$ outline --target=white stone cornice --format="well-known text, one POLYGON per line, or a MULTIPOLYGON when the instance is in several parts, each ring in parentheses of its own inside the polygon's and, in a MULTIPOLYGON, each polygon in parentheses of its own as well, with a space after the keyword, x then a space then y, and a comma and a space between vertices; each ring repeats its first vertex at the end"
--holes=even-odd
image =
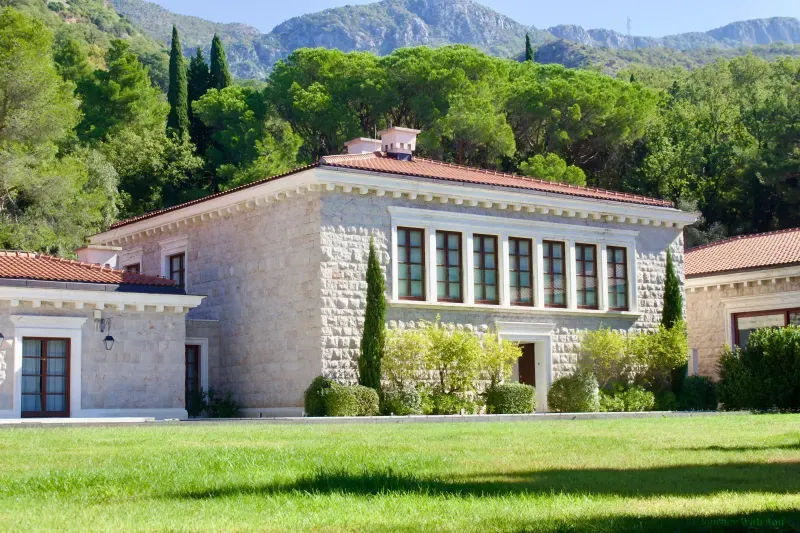
POLYGON ((139 311, 152 310, 162 312, 167 308, 175 310, 181 307, 181 312, 198 307, 206 296, 121 292, 114 292, 79 290, 24 287, 14 287, 0 286, 0 301, 9 301, 12 307, 18 307, 24 303, 30 303, 34 308, 41 307, 42 302, 52 303, 56 308, 62 308, 66 305, 71 305, 73 309, 80 310, 85 308, 86 304, 92 305, 96 309, 103 309, 107 304, 118 310, 123 309, 127 306, 139 311))
POLYGON ((696 221, 696 215, 669 208, 535 191, 523 191, 511 188, 467 184, 323 166, 306 170, 192 204, 98 234, 90 238, 91 244, 122 244, 145 236, 172 231, 193 221, 211 220, 228 216, 275 201, 298 196, 315 190, 341 190, 345 193, 374 194, 381 196, 389 194, 394 198, 405 196, 412 200, 422 198, 429 202, 436 197, 442 204, 453 200, 459 205, 501 210, 512 207, 514 211, 538 212, 543 215, 552 213, 571 218, 580 217, 613 222, 681 228, 696 221))
POLYGON ((764 283, 790 282, 793 277, 800 277, 800 266, 790 266, 792 267, 772 268, 730 273, 724 273, 713 275, 687 278, 685 282, 687 288, 692 289, 702 289, 706 290, 716 287, 734 287, 738 285, 745 287, 751 284, 760 285, 764 283))

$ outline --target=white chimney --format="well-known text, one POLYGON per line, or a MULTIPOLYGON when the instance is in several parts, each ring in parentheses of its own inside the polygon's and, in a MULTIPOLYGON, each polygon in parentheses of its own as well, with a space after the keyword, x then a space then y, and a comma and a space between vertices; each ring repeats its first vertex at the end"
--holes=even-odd
POLYGON ((379 140, 361 137, 363 138, 357 138, 344 143, 348 150, 348 154, 352 155, 355 154, 364 154, 376 152, 381 150, 381 141, 379 140))
POLYGON ((422 131, 414 129, 399 127, 392 127, 380 132, 382 150, 394 158, 404 160, 410 160, 412 155, 416 148, 417 135, 422 131))
POLYGON ((123 249, 119 247, 97 245, 87 245, 76 250, 79 261, 83 262, 108 266, 112 268, 117 268, 118 260, 118 253, 123 249))

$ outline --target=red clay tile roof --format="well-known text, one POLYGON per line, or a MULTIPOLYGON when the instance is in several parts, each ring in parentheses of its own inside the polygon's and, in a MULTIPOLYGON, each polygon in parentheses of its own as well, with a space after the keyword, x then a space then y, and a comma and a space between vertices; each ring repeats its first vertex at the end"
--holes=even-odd
POLYGON ((439 162, 421 158, 415 158, 409 162, 388 157, 380 152, 366 154, 327 156, 322 159, 322 163, 329 166, 376 172, 478 184, 526 189, 542 192, 563 194, 596 199, 662 207, 673 207, 672 202, 635 195, 594 188, 582 187, 498 172, 439 162))
POLYGON ((411 161, 402 161, 388 157, 380 152, 364 154, 328 156, 324 157, 317 163, 298 168, 283 174, 267 178, 192 201, 117 222, 109 228, 114 229, 223 196, 270 181, 292 175, 322 165, 340 168, 361 170, 414 177, 419 177, 495 186, 510 187, 603 200, 662 207, 673 207, 672 202, 636 195, 593 188, 575 186, 491 171, 416 158, 411 161))
POLYGON ((0 278, 85 283, 120 284, 167 287, 175 287, 175 282, 169 279, 127 272, 99 265, 34 253, 13 251, 0 251, 0 278))
POLYGON ((695 248, 685 252, 685 273, 687 277, 696 277, 726 272, 783 266, 800 263, 800 228, 759 234, 739 236, 695 248))

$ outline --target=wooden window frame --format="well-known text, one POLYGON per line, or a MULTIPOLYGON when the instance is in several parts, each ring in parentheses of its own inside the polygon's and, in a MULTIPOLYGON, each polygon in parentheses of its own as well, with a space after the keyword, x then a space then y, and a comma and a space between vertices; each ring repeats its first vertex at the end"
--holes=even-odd
MULTIPOLYGON (((27 374, 21 371, 21 377, 39 376, 42 381, 40 385, 41 392, 39 394, 42 400, 43 411, 21 411, 21 418, 66 418, 70 417, 71 389, 70 391, 71 373, 71 338, 39 337, 23 337, 22 341, 40 341, 42 344, 42 357, 40 357, 41 365, 39 374, 27 374), (51 358, 47 356, 47 343, 50 341, 64 341, 66 344, 65 365, 65 371, 64 375, 65 383, 65 393, 63 394, 65 402, 65 411, 46 411, 47 392, 46 388, 47 366, 47 361, 51 358)), ((34 395, 30 393, 25 393, 20 390, 20 402, 24 396, 34 395)), ((59 392, 52 394, 62 396, 59 392)), ((24 354, 21 358, 25 359, 24 354)))
POLYGON ((123 268, 125 272, 137 274, 141 274, 141 263, 132 263, 134 264, 125 265, 123 268))
POLYGON ((760 311, 733 313, 733 329, 734 345, 739 347, 739 327, 738 322, 740 318, 745 318, 761 316, 776 315, 783 315, 784 321, 783 327, 787 327, 790 322, 790 315, 793 313, 800 313, 800 308, 789 308, 785 309, 775 309, 760 311))
POLYGON ((437 282, 436 293, 438 302, 453 303, 464 303, 464 292, 465 288, 464 283, 463 246, 463 237, 462 233, 453 231, 436 230, 437 239, 436 248, 438 253, 438 234, 444 235, 444 259, 445 263, 440 265, 437 258, 437 282), (450 287, 454 282, 449 281, 449 269, 456 265, 449 265, 449 253, 448 242, 451 235, 458 235, 458 253, 459 261, 458 265, 459 271, 459 289, 460 298, 438 297, 438 284, 443 282, 445 285, 445 294, 450 295, 450 287), (439 280, 438 278, 438 267, 445 267, 445 280, 439 280))
MULTIPOLYGON (((474 298, 474 302, 478 304, 493 305, 499 305, 500 301, 499 268, 499 252, 498 248, 499 240, 496 235, 484 234, 473 234, 473 248, 472 253, 479 253, 480 264, 473 264, 473 271, 481 270, 485 271, 494 271, 495 277, 495 299, 491 300, 474 298), (494 252, 490 252, 495 254, 495 267, 491 269, 485 267, 485 258, 486 252, 484 239, 490 239, 494 241, 494 252), (477 252, 475 250, 475 239, 480 239, 480 246, 477 252)), ((473 291, 480 286, 484 295, 488 286, 492 286, 491 284, 487 285, 484 281, 479 282, 473 279, 473 291)))
POLYGON ((201 366, 202 346, 195 344, 185 344, 185 403, 188 408, 189 396, 189 374, 188 370, 189 362, 189 349, 195 349, 195 361, 194 365, 198 390, 202 390, 202 373, 201 366))
POLYGON ((630 274, 628 266, 628 249, 620 246, 607 246, 607 253, 608 257, 607 264, 607 283, 606 296, 609 300, 608 309, 614 311, 628 311, 630 306, 629 302, 630 298, 630 274), (611 305, 610 299, 608 294, 609 290, 612 286, 612 280, 623 280, 625 287, 624 299, 625 305, 622 307, 616 307, 611 305), (616 276, 616 268, 613 267, 620 263, 624 268, 625 276, 622 278, 616 276), (612 259, 615 255, 615 250, 621 250, 623 253, 623 261, 618 263, 612 259))
POLYGON ((178 272, 180 276, 180 280, 178 283, 178 287, 185 290, 186 284, 186 252, 180 252, 167 257, 169 279, 176 281, 173 275, 178 272), (181 258, 179 270, 173 270, 173 259, 179 257, 181 258))
POLYGON ((562 309, 568 307, 568 285, 566 249, 566 243, 562 241, 546 241, 542 241, 544 253, 543 254, 543 261, 542 282, 544 286, 544 292, 545 296, 544 307, 562 309), (543 283, 549 269, 551 277, 554 276, 553 271, 554 260, 559 258, 553 258, 552 247, 556 245, 560 246, 562 251, 561 262, 562 260, 562 273, 557 275, 563 276, 564 282, 564 286, 562 290, 564 297, 564 304, 547 304, 547 290, 555 291, 555 284, 551 281, 550 285, 543 283), (548 251, 548 246, 550 249, 549 257, 546 252, 548 251))
MULTIPOLYGON (((418 297, 414 296, 400 296, 400 291, 399 289, 401 281, 398 271, 398 297, 400 300, 417 301, 426 301, 426 278, 427 274, 426 269, 426 232, 423 228, 403 227, 397 227, 397 232, 404 231, 409 232, 406 241, 406 245, 401 246, 398 238, 398 253, 400 248, 405 248, 407 261, 402 263, 398 259, 398 266, 402 264, 415 265, 419 264, 410 261, 412 247, 410 243, 410 232, 420 232, 422 236, 420 248, 421 250, 421 263, 419 263, 422 268, 422 295, 418 297)), ((411 288, 412 280, 410 277, 406 280, 402 280, 406 282, 408 294, 411 294, 411 288)))
POLYGON ((579 300, 576 302, 578 309, 586 309, 595 310, 599 309, 599 301, 598 262, 599 257, 598 252, 598 248, 595 244, 575 243, 575 262, 576 284, 576 298, 579 300), (580 305, 580 296, 581 292, 586 292, 586 280, 594 278, 595 292, 595 305, 580 305), (586 251, 587 248, 594 248, 594 258, 592 261, 594 265, 592 275, 585 275, 586 251))
POLYGON ((534 274, 534 269, 535 257, 534 253, 533 240, 529 238, 509 237, 509 260, 513 257, 517 257, 517 269, 512 269, 509 263, 508 271, 510 280, 510 273, 516 273, 519 280, 519 274, 528 272, 530 281, 529 286, 531 293, 530 302, 521 302, 521 289, 524 287, 520 284, 514 286, 509 283, 510 294, 509 301, 512 306, 531 307, 535 307, 534 274), (519 259, 527 257, 529 264, 529 268, 526 272, 519 269, 519 259), (519 254, 520 242, 527 242, 528 246, 528 255, 519 254))

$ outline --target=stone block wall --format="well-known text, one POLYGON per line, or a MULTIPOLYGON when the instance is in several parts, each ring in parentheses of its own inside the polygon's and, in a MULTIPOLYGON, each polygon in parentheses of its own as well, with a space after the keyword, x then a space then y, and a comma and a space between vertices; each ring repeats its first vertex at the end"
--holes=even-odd
POLYGON ((302 406, 302 394, 307 384, 322 371, 319 340, 322 328, 320 308, 320 193, 309 193, 243 212, 235 212, 164 234, 153 235, 130 246, 141 246, 143 273, 160 275, 161 250, 159 241, 185 236, 189 239, 186 269, 188 293, 207 296, 202 305, 190 312, 188 319, 217 320, 219 325, 219 354, 215 369, 210 369, 210 380, 222 394, 231 390, 234 398, 248 408, 285 408, 302 406))
MULTIPOLYGON (((476 208, 466 208, 454 205, 334 192, 327 192, 322 195, 321 218, 322 269, 322 370, 327 377, 349 381, 356 379, 360 337, 365 306, 366 266, 370 238, 374 239, 385 273, 389 273, 390 257, 391 221, 388 206, 398 206, 447 211, 466 211, 473 214, 542 221, 609 228, 634 229, 640 233, 637 239, 637 279, 639 312, 639 319, 624 317, 570 316, 556 313, 547 317, 510 313, 501 309, 494 311, 467 309, 435 309, 421 304, 417 307, 388 307, 387 319, 391 324, 401 326, 421 320, 434 320, 438 314, 443 323, 485 331, 497 321, 551 323, 555 325, 552 349, 553 378, 570 373, 575 367, 580 334, 584 330, 605 327, 627 331, 649 330, 660 325, 662 309, 667 247, 671 249, 678 276, 683 279, 683 239, 681 231, 674 228, 659 228, 571 219, 518 212, 476 208)), ((391 294, 391 276, 387 276, 387 292, 391 294)))
MULTIPOLYGON (((751 283, 746 287, 741 284, 732 287, 725 285, 719 288, 712 286, 706 290, 700 289, 687 293, 687 319, 689 348, 698 350, 699 374, 715 378, 719 378, 718 361, 725 345, 730 341, 726 337, 727 317, 723 300, 777 294, 796 291, 800 291, 800 280, 793 278, 790 282, 784 280, 760 285, 751 283)), ((776 307, 800 307, 800 298, 795 305, 782 305, 776 307)))

